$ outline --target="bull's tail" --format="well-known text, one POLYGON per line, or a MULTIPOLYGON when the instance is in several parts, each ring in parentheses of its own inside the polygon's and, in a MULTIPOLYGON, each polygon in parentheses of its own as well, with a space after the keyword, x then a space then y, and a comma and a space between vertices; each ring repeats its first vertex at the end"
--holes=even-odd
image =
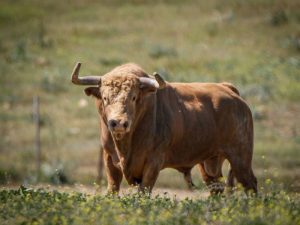
POLYGON ((226 82, 222 82, 221 84, 226 87, 233 91, 234 92, 238 95, 240 95, 239 91, 238 90, 234 85, 233 87, 233 84, 226 82))

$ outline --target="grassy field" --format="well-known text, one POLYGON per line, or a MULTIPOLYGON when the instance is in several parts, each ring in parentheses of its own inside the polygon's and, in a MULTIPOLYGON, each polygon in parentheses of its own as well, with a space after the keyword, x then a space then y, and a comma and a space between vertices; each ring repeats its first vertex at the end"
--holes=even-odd
POLYGON ((42 189, 34 190, 21 187, 17 190, 6 190, 0 191, 0 223, 4 225, 9 224, 103 224, 109 225, 124 224, 172 224, 230 224, 283 225, 296 225, 300 224, 300 196, 295 194, 289 195, 283 192, 271 192, 267 194, 254 197, 247 197, 240 193, 225 198, 218 196, 213 198, 199 199, 185 199, 180 201, 174 198, 170 198, 165 196, 143 196, 136 194, 132 194, 121 197, 114 196, 88 195, 76 192, 72 193, 48 192, 42 189))
MULTIPOLYGON (((61 210, 61 214, 51 217, 52 222, 82 224, 100 220, 115 224, 125 220, 130 224, 156 223, 161 224, 205 223, 222 224, 295 224, 299 223, 299 197, 300 179, 300 2, 295 0, 201 1, 122 1, 69 1, 5 0, 0 3, 0 185, 36 184, 34 137, 35 132, 32 117, 32 97, 39 94, 41 101, 42 183, 79 183, 91 185, 96 181, 99 148, 98 119, 93 100, 84 96, 82 88, 70 84, 70 74, 76 61, 82 61, 82 73, 104 74, 117 65, 127 62, 136 62, 150 73, 157 71, 169 81, 230 82, 236 85, 251 107, 255 121, 254 171, 258 178, 260 191, 265 194, 253 199, 235 197, 186 201, 158 198, 150 199, 130 196, 119 199, 111 197, 89 196, 26 190, 0 192, 1 224, 11 224, 15 210, 26 210, 15 218, 17 222, 28 221, 33 224, 47 221, 54 211, 61 210), (43 207, 30 211, 28 207, 38 202, 42 202, 43 207), (40 217, 44 206, 47 214, 40 217), (76 205, 79 209, 70 209, 70 205, 76 205), (46 210, 53 202, 53 209, 46 210), (114 212, 106 209, 114 207, 114 212), (111 222, 104 219, 112 217, 111 222), (281 213, 286 216, 278 218, 281 213), (242 214, 249 211, 249 215, 242 214), (195 216, 204 213, 201 217, 195 216)), ((186 188, 182 176, 178 172, 167 169, 161 172, 156 187, 173 188, 186 188)), ((193 169, 193 177, 200 190, 205 188, 197 170, 193 169)), ((225 176, 229 168, 227 163, 224 167, 225 176)))

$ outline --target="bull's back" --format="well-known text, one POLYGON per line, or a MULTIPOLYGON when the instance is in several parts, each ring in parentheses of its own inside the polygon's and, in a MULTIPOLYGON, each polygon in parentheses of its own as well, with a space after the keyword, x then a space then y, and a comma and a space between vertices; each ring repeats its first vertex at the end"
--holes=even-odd
POLYGON ((165 120, 169 129, 170 147, 167 161, 171 164, 185 164, 186 162, 193 164, 210 157, 215 154, 218 154, 218 150, 220 146, 225 145, 232 141, 236 131, 242 120, 249 120, 249 109, 244 101, 239 97, 238 92, 224 84, 208 83, 170 83, 167 88, 168 89, 162 99, 166 107, 164 110, 165 120))

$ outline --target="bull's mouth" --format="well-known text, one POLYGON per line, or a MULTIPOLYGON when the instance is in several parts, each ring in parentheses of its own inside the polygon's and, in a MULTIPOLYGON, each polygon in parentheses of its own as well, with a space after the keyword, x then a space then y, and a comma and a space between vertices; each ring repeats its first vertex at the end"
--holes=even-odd
POLYGON ((126 134, 129 133, 130 129, 128 128, 126 129, 116 129, 112 130, 110 129, 112 135, 116 140, 120 140, 123 139, 126 134))
POLYGON ((114 132, 112 133, 116 140, 120 140, 123 139, 126 133, 127 132, 114 132))

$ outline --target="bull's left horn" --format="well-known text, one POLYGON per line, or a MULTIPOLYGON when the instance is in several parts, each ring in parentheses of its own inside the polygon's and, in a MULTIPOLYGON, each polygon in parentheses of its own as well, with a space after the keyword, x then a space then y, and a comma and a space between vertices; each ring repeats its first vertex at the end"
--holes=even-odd
POLYGON ((73 84, 80 85, 97 85, 99 84, 101 80, 101 76, 91 76, 79 77, 79 73, 81 65, 81 64, 79 61, 74 68, 72 73, 72 77, 71 80, 73 84))
POLYGON ((157 89, 161 89, 165 87, 166 85, 165 81, 163 79, 158 73, 154 73, 153 75, 155 78, 156 79, 145 77, 140 77, 139 79, 142 85, 152 86, 153 87, 157 89))
POLYGON ((159 85, 159 89, 161 89, 165 88, 166 84, 165 80, 156 72, 154 72, 153 75, 158 83, 159 85))

